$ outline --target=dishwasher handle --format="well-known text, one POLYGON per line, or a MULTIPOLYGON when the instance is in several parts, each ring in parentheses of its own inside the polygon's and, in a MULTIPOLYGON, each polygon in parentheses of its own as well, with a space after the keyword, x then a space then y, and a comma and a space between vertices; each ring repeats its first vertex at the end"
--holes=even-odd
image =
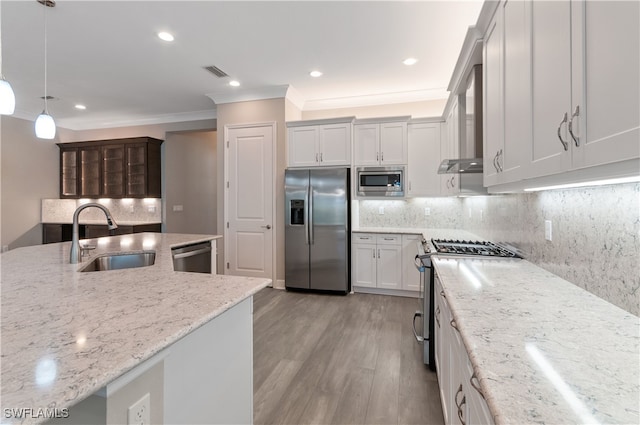
POLYGON ((173 257, 175 259, 179 259, 191 257, 202 254, 209 253, 212 251, 211 247, 207 247, 205 248, 174 254, 173 257))

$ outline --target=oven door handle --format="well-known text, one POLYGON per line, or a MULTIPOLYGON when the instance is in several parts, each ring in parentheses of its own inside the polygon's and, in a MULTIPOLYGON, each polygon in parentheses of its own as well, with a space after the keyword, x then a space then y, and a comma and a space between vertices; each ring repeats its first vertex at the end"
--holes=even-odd
POLYGON ((421 273, 425 272, 425 268, 420 259, 418 255, 416 255, 414 259, 414 265, 419 272, 421 273))
POLYGON ((417 334, 416 327, 416 318, 418 317, 422 317, 423 315, 423 313, 419 311, 416 311, 413 317, 413 332, 417 342, 422 342, 424 341, 424 337, 417 334))

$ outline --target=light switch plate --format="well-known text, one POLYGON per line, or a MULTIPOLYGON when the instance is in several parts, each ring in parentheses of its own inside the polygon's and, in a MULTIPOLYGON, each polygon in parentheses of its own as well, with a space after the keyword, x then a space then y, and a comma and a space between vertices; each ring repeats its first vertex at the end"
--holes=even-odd
POLYGON ((379 215, 384 215, 384 206, 380 206, 378 210, 379 215))
POLYGON ((430 216, 431 213, 430 208, 426 207, 425 206, 424 211, 425 216, 430 216))
POLYGON ((545 239, 548 241, 552 241, 552 221, 550 220, 545 220, 545 239))
POLYGON ((173 205, 173 211, 175 212, 179 212, 183 211, 183 205, 173 205))

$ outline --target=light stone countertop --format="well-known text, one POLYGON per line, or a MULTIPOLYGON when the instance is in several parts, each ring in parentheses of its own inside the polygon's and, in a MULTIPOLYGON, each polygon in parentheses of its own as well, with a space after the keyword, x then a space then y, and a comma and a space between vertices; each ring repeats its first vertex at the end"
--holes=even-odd
POLYGON ((153 233, 142 233, 87 240, 98 247, 83 264, 69 264, 70 242, 21 248, 9 251, 0 255, 1 277, 1 351, 2 359, 1 392, 2 408, 67 408, 84 399, 121 375, 271 283, 270 279, 174 272, 170 247, 217 239, 221 236, 153 233), (155 264, 148 267, 98 272, 77 272, 90 260, 101 253, 156 251, 155 264))
POLYGON ((640 319, 567 281, 524 260, 433 257, 433 263, 490 409, 497 424, 534 424, 614 423, 640 424, 640 319))

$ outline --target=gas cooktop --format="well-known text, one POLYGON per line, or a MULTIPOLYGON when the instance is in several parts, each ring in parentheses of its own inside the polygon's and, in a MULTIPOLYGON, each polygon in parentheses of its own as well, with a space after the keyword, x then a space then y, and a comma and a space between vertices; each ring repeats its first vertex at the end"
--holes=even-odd
POLYGON ((476 256, 495 257, 522 258, 517 254, 504 247, 494 243, 486 241, 472 241, 458 240, 432 239, 431 241, 437 253, 451 255, 467 255, 476 256))

